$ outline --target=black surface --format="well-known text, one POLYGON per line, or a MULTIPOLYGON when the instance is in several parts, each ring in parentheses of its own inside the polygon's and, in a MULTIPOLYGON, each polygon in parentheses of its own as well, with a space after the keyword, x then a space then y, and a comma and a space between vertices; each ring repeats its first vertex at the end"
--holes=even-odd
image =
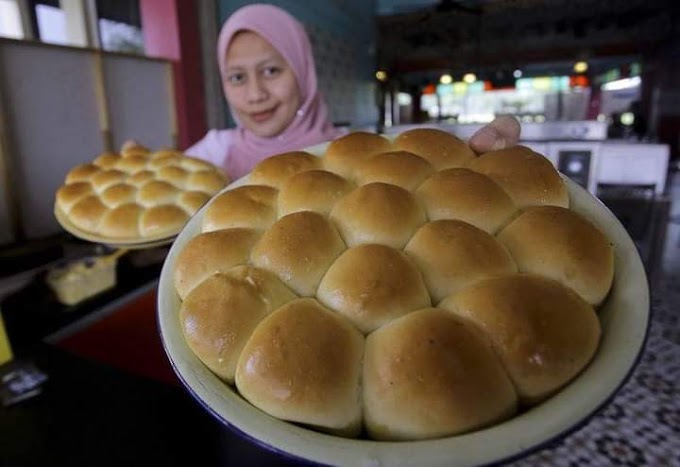
POLYGON ((115 287, 73 306, 67 306, 59 303, 45 280, 46 273, 39 274, 27 286, 4 299, 0 304, 0 308, 11 344, 15 354, 22 355, 26 349, 68 325, 77 322, 115 300, 128 294, 158 279, 162 264, 154 264, 144 267, 135 267, 123 258, 117 265, 116 275, 117 279, 115 287))
POLYGON ((183 389, 134 376, 102 365, 87 361, 45 344, 39 344, 30 350, 30 360, 50 377, 41 394, 34 398, 6 408, 0 407, 0 466, 114 466, 143 465, 148 462, 163 466, 212 466, 217 465, 252 466, 278 466, 297 465, 290 460, 265 450, 236 435, 221 425, 198 405, 183 389))

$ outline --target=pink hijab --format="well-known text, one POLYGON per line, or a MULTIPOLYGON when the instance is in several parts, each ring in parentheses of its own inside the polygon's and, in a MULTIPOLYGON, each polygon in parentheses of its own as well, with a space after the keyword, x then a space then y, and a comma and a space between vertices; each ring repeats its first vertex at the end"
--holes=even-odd
POLYGON ((317 79, 314 60, 310 42, 302 24, 285 11, 272 5, 252 4, 241 8, 231 15, 222 28, 218 38, 217 57, 221 73, 224 74, 226 66, 226 53, 231 40, 238 31, 249 30, 260 35, 275 47, 292 68, 300 88, 302 104, 289 126, 279 136, 268 138, 258 136, 240 126, 233 130, 226 166, 228 172, 235 175, 248 173, 258 162, 273 154, 296 150, 332 139, 343 132, 334 128, 328 117, 326 105, 317 89, 317 79))

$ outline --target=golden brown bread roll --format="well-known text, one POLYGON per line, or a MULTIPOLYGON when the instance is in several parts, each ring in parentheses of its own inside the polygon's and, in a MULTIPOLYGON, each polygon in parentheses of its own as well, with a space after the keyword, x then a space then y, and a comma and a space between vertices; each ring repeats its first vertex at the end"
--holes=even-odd
POLYGON ((441 130, 428 128, 419 128, 406 131, 398 135, 394 141, 394 147, 398 149, 410 152, 419 156, 428 161, 437 170, 441 170, 454 167, 461 167, 470 161, 475 158, 475 154, 465 142, 457 137, 447 132, 441 130))
POLYGON ((66 214, 69 212, 75 203, 86 197, 94 194, 91 185, 87 182, 75 182, 59 188, 56 194, 56 202, 66 214))
POLYGON ((100 200, 98 196, 94 195, 89 195, 76 202, 69 211, 69 218, 75 226, 85 231, 97 231, 100 221, 108 209, 100 200))
POLYGON ((107 169, 115 167, 121 157, 120 155, 112 152, 105 152, 98 156, 93 162, 93 164, 103 169, 107 169))
POLYGON ((519 208, 536 205, 553 205, 565 207, 569 207, 569 200, 566 185, 553 165, 548 159, 526 147, 520 145, 510 148, 486 153, 470 161, 468 167, 491 178, 507 192, 519 208))
POLYGON ((225 271, 235 266, 248 263, 250 252, 259 235, 257 231, 251 229, 235 228, 199 234, 188 242, 176 260, 174 274, 174 284, 180 298, 184 299, 190 293, 193 288, 213 274, 225 271))
POLYGON ((286 215, 274 223, 271 228, 264 233, 252 250, 251 261, 255 266, 275 272, 293 291, 302 296, 313 296, 323 276, 333 262, 346 248, 335 227, 322 215, 309 211, 304 211, 286 215))
MULTIPOLYGON (((285 154, 267 160, 243 182, 252 184, 231 189, 210 200, 203 212, 202 233, 190 240, 175 259, 175 288, 184 302, 181 315, 185 327, 193 332, 186 340, 199 359, 228 383, 234 382, 240 395, 270 415, 343 436, 357 436, 363 421, 365 437, 381 440, 415 440, 451 436, 499 423, 516 413, 518 402, 527 407, 546 399, 576 377, 590 361, 599 343, 599 320, 592 306, 569 286, 595 301, 605 296, 611 285, 613 267, 611 247, 589 222, 566 208, 528 205, 546 203, 569 203, 563 180, 547 160, 523 147, 488 153, 479 158, 453 135, 431 130, 417 130, 396 137, 416 155, 378 135, 351 134, 332 142, 318 162, 285 154), (236 265, 269 274, 290 293, 285 304, 262 310, 271 300, 224 274, 236 265)), ((86 186, 61 195, 65 200, 88 199, 86 186)), ((163 181, 180 183, 184 175, 170 164, 163 181)), ((181 209, 193 193, 185 188, 172 202, 181 209)), ((156 171, 149 181, 144 170, 130 177, 143 184, 159 180, 156 171)), ((162 166, 177 155, 168 154, 155 158, 162 166)))
POLYGON ((391 141, 379 135, 365 132, 353 132, 332 141, 327 148, 323 160, 324 169, 336 173, 345 178, 352 180, 356 169, 365 161, 375 154, 391 151, 392 147, 391 141))
POLYGON ((103 203, 110 208, 114 208, 123 204, 134 203, 137 197, 137 188, 133 185, 131 185, 124 183, 113 185, 107 188, 100 194, 100 198, 103 203))
MULTIPOLYGON (((156 237, 173 234, 180 231, 185 224, 189 217, 185 211, 177 206, 172 204, 165 204, 167 205, 153 206, 144 210, 140 219, 140 232, 143 237, 156 237)), ((108 232, 102 231, 103 235, 108 235, 108 232)))
POLYGON ((373 156, 357 167, 355 173, 355 177, 358 185, 363 185, 374 182, 383 182, 401 187, 409 191, 414 191, 421 183, 435 172, 433 166, 426 160, 412 153, 405 151, 395 151, 378 154, 373 156))
POLYGON ((468 323, 446 311, 434 308, 427 308, 409 314, 372 333, 366 341, 363 381, 364 416, 367 429, 372 438, 380 440, 415 440, 454 435, 499 422, 514 414, 517 400, 515 390, 503 366, 484 336, 468 323))
POLYGON ((456 220, 441 220, 428 223, 418 230, 403 250, 416 263, 435 304, 451 294, 469 285, 489 277, 516 272, 517 267, 507 249, 493 237, 480 229, 464 222, 456 220))
POLYGON ((404 189, 393 185, 382 183, 371 183, 355 189, 336 203, 330 214, 330 218, 337 227, 347 245, 352 246, 369 243, 377 243, 401 249, 415 232, 426 220, 425 213, 411 193, 404 189))
POLYGON ((350 323, 340 316, 326 309, 313 299, 299 299, 288 303, 269 315, 258 325, 247 343, 238 362, 235 379, 237 388, 246 399, 259 408, 279 418, 314 426, 333 433, 352 436, 358 433, 361 425, 360 382, 364 338, 350 323))
POLYGON ((257 185, 239 187, 226 191, 215 197, 207 207, 202 222, 202 231, 207 232, 227 228, 242 227, 258 229, 265 229, 271 226, 276 219, 278 191, 272 187, 257 185))
POLYGON ((416 267, 401 251, 384 245, 368 244, 348 249, 332 264, 320 283, 317 293, 318 300, 327 307, 338 312, 346 317, 361 331, 366 334, 399 317, 414 310, 431 306, 430 296, 416 267))
POLYGON ((85 181, 89 182, 91 177, 96 174, 102 171, 102 169, 96 165, 92 164, 82 164, 75 167, 68 172, 66 176, 66 184, 85 181))
POLYGON ((350 182, 334 173, 320 170, 311 170, 296 174, 283 185, 278 198, 278 213, 279 217, 295 212, 307 210, 317 212, 324 215, 328 215, 336 202, 351 190, 353 186, 350 182))
POLYGON ((614 272, 614 251, 612 243, 588 220, 571 210, 553 206, 532 207, 525 211, 498 234, 498 240, 506 246, 517 263, 520 271, 534 273, 551 278, 571 288, 590 304, 598 305, 604 300, 612 284, 614 272))
POLYGON ((146 148, 136 145, 128 145, 119 153, 106 152, 100 155, 90 164, 83 164, 74 168, 67 174, 65 183, 57 192, 55 198, 55 214, 65 227, 77 236, 96 235, 100 241, 142 243, 177 234, 188 218, 196 212, 211 196, 224 187, 228 180, 220 170, 206 162, 184 156, 181 152, 170 150, 151 152, 146 148), (73 207, 90 195, 99 199, 86 201, 74 212, 73 207))
POLYGON ((100 224, 98 230, 104 233, 111 238, 134 238, 139 236, 140 232, 140 220, 144 210, 140 205, 132 203, 121 204, 107 211, 103 216, 100 224))
POLYGON ((109 169, 111 170, 106 170, 96 173, 91 176, 90 181, 95 191, 99 193, 103 192, 107 188, 113 185, 118 184, 122 182, 126 179, 127 175, 126 173, 115 169, 109 169))
POLYGON ((270 186, 279 189, 293 176, 298 173, 319 168, 321 159, 306 152, 299 151, 295 151, 272 156, 262 161, 255 166, 249 176, 249 183, 270 186))
POLYGON ((271 272, 243 265, 212 275, 191 291, 185 299, 180 310, 180 318, 182 331, 188 344, 195 354, 214 372, 229 383, 233 383, 237 362, 242 350, 258 323, 271 312, 297 297, 271 272))
POLYGON ((551 279, 529 274, 516 274, 485 280, 464 289, 444 301, 439 305, 476 324, 491 341, 510 376, 522 401, 531 404, 541 401, 562 387, 580 372, 592 358, 598 346, 600 334, 599 321, 592 307, 571 290, 551 279))
POLYGON ((509 195, 495 182, 486 176, 464 168, 445 169, 432 176, 419 186, 416 195, 423 205, 430 220, 449 219, 457 219, 471 224, 489 233, 493 234, 516 214, 517 210, 509 195))

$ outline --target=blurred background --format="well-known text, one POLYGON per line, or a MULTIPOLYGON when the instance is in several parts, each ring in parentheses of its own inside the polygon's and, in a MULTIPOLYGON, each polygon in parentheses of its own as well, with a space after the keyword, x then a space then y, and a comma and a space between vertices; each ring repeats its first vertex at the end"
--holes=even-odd
MULTIPOLYGON (((231 0, 0 0, 0 369, 31 359, 51 377, 52 390, 22 410, 0 411, 0 440, 11 440, 0 451, 0 465, 25 465, 50 463, 87 466, 96 454, 97 465, 127 463, 126 452, 144 453, 171 465, 198 461, 283 465, 278 457, 221 430, 217 423, 182 392, 162 349, 155 323, 155 289, 168 246, 129 252, 110 265, 115 285, 77 304, 61 304, 46 283, 46 276, 69 261, 116 256, 110 248, 81 241, 63 231, 53 216, 54 194, 71 168, 132 139, 150 147, 186 148, 201 138, 208 129, 234 126, 223 96, 214 50, 219 27, 232 12, 251 1, 231 0), (189 443, 177 434, 181 416, 194 425, 189 443), (208 441, 212 447, 196 459, 192 446, 208 441), (57 427, 66 418, 78 442, 57 427), (100 452, 114 453, 120 445, 126 448, 104 460, 100 452), (28 445, 50 446, 40 453, 28 445), (137 427, 130 427, 130 417, 139 417, 137 427)), ((680 11, 675 0, 273 0, 303 23, 312 40, 320 86, 336 126, 391 135, 419 125, 440 128, 466 139, 499 114, 513 114, 522 124, 521 142, 547 157, 561 172, 599 198, 616 215, 635 241, 646 269, 657 309, 673 310, 680 306, 676 281, 680 271, 680 11)), ((611 454, 589 454, 575 464, 586 465, 589 457, 602 465, 623 462, 623 454, 647 455, 648 465, 678 465, 677 452, 658 457, 638 445, 622 442, 611 454)), ((666 362, 678 371, 678 317, 669 313, 662 332, 671 344, 666 362)), ((669 371, 646 368, 656 388, 669 371)), ((660 402, 644 395, 634 400, 656 407, 660 402)), ((669 411, 677 429, 677 406, 667 405, 669 411)), ((643 407, 627 419, 640 419, 648 411, 643 407)), ((633 455, 628 465, 644 465, 633 455)), ((651 433, 656 421, 640 430, 651 433)), ((556 458, 548 456, 544 465, 553 465, 556 458)))

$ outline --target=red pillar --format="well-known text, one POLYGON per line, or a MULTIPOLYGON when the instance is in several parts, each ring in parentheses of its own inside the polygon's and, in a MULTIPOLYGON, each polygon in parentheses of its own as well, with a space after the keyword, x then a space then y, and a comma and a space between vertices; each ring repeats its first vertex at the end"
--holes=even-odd
POLYGON ((182 150, 200 139, 206 131, 204 93, 201 63, 200 37, 196 4, 190 0, 140 0, 140 11, 145 44, 145 51, 148 56, 173 60, 173 72, 178 132, 178 145, 182 150))

